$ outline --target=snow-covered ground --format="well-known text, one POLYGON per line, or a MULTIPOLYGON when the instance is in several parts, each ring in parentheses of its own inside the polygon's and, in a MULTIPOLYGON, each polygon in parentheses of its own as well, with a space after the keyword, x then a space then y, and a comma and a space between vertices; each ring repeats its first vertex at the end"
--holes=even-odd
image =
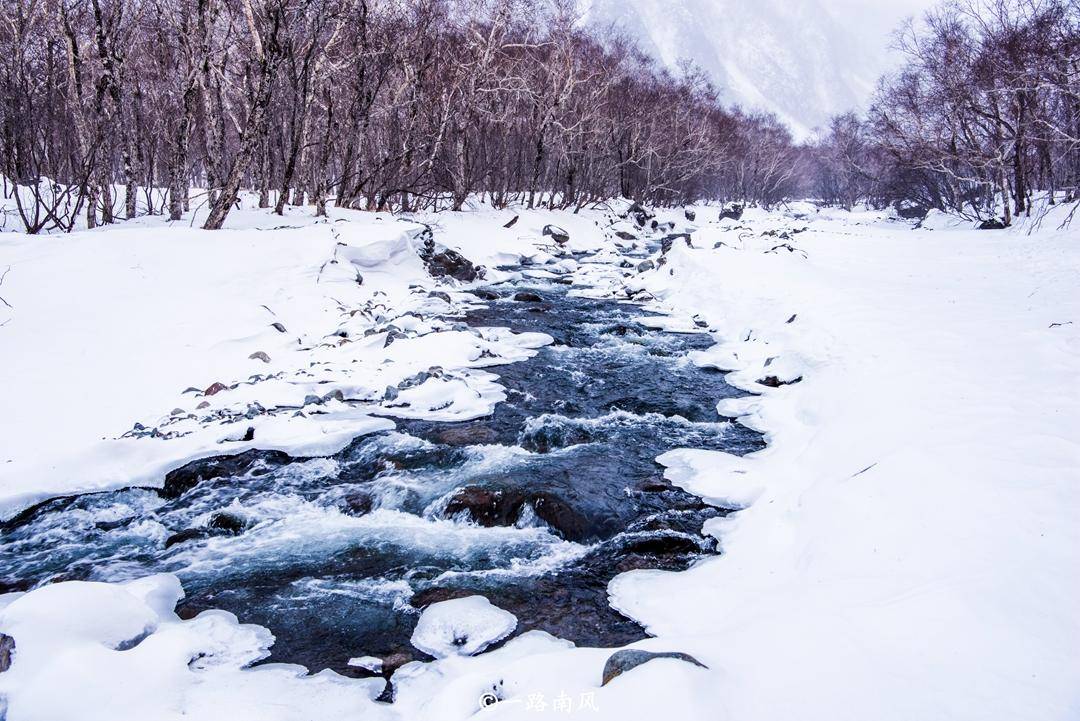
MULTIPOLYGON (((7 720, 81 718, 392 719, 532 718, 547 715, 619 719, 1070 719, 1080 716, 1080 529, 1080 231, 1058 230, 1062 209, 1035 231, 980 232, 939 217, 917 231, 873 213, 819 212, 802 204, 773 214, 750 210, 741 221, 716 221, 716 208, 699 208, 690 248, 679 239, 658 267, 640 272, 604 262, 571 266, 601 294, 647 289, 676 328, 704 321, 720 343, 695 359, 729 372, 729 381, 757 395, 722 403, 718 412, 768 434, 769 448, 743 459, 698 449, 662 456, 670 480, 708 499, 744 509, 710 525, 725 552, 685 572, 633 571, 611 582, 611 602, 654 634, 638 648, 689 653, 709 668, 660 658, 600 686, 608 650, 575 648, 542 632, 525 633, 491 652, 405 665, 395 675, 396 703, 375 703, 382 680, 355 680, 278 665, 243 668, 266 653, 268 634, 226 614, 210 612, 182 621, 171 612, 182 590, 170 575, 123 585, 70 582, 0 597, 0 631, 15 638, 14 664, 0 676, 7 720)), ((416 256, 420 225, 386 216, 347 212, 324 224, 249 212, 231 218, 233 230, 212 233, 146 222, 62 237, 0 236, 0 297, 0 387, 6 402, 0 445, 0 507, 5 517, 48 495, 152 481, 189 458, 260 447, 326 451, 401 414, 464 419, 487 413, 501 393, 481 367, 522 357, 548 339, 455 329, 450 315, 470 301, 454 286, 432 282, 416 256), (443 370, 413 386, 401 381, 434 366, 443 370), (400 336, 386 346, 390 323, 400 336), (123 436, 138 421, 146 431, 123 436)), ((435 240, 491 267, 526 255, 545 261, 541 228, 550 221, 569 230, 573 248, 614 252, 610 215, 478 210, 436 217, 435 240)), ((436 626, 498 638, 505 615, 485 606, 490 620, 439 618, 436 626)), ((660 214, 685 228, 681 210, 660 214)))
MULTIPOLYGON (((536 212, 509 231, 501 227, 513 214, 461 215, 403 221, 388 215, 340 212, 334 222, 314 222, 307 209, 285 219, 258 211, 234 214, 229 229, 215 234, 150 218, 104 230, 53 236, 0 235, 0 294, 10 306, 0 303, 0 380, 8 412, 0 448, 0 518, 53 495, 138 484, 160 485, 164 472, 192 459, 259 447, 314 454, 332 453, 358 434, 393 426, 384 416, 416 416, 458 421, 487 414, 502 395, 481 367, 520 359, 550 339, 491 332, 479 337, 431 316, 449 314, 476 299, 446 287, 447 296, 430 296, 422 284, 436 288, 418 256, 424 220, 433 224, 440 240, 467 251, 469 258, 488 267, 488 280, 501 277, 493 266, 537 254, 545 218, 536 212), (394 395, 385 389, 440 367, 436 377, 394 395)), ((564 225, 596 231, 594 222, 568 217, 564 225)), ((571 247, 589 250, 585 232, 576 232, 571 247)))

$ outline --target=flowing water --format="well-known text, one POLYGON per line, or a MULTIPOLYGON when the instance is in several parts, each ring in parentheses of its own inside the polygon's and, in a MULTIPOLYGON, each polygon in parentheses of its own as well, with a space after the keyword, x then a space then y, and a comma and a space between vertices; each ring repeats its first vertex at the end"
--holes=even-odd
POLYGON ((157 572, 177 573, 187 594, 177 612, 186 617, 208 608, 232 610, 242 621, 266 626, 277 636, 271 659, 356 674, 345 662, 352 656, 403 653, 425 659, 408 641, 422 605, 477 592, 519 617, 518 632, 540 628, 583 645, 617 646, 645 637, 641 628, 609 607, 605 587, 614 574, 637 568, 683 569, 715 550, 712 540, 700 533, 704 520, 725 513, 666 483, 654 458, 673 447, 707 448, 742 454, 762 447, 760 436, 716 417, 715 401, 736 394, 719 373, 694 367, 684 355, 712 343, 706 334, 676 334, 649 330, 633 320, 643 314, 639 306, 573 296, 563 284, 529 281, 541 303, 512 300, 525 284, 494 287, 499 297, 467 315, 468 324, 548 333, 557 341, 529 360, 495 368, 509 396, 490 417, 466 423, 400 421, 395 431, 360 437, 338 454, 323 458, 292 458, 281 452, 253 452, 197 462, 169 475, 163 490, 136 488, 55 499, 33 508, 0 526, 0 589, 23 589, 62 579, 125 580, 157 572))

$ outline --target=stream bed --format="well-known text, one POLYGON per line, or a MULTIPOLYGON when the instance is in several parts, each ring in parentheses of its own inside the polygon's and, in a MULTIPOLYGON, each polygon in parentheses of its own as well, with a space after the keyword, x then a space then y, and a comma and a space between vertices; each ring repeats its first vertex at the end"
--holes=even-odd
POLYGON ((491 416, 465 423, 399 421, 394 431, 359 437, 337 455, 321 458, 293 458, 281 452, 252 452, 197 461, 168 475, 163 489, 136 488, 52 499, 0 525, 0 590, 24 590, 61 579, 123 581, 163 571, 178 574, 187 593, 177 612, 185 618, 214 607, 270 629, 276 638, 269 660, 362 675, 346 662, 356 656, 428 658, 408 642, 422 607, 431 602, 479 593, 518 617, 517 633, 538 628, 585 646, 619 646, 645 637, 643 629, 608 606, 607 583, 620 572, 644 568, 680 570, 715 552, 714 541, 700 532, 705 520, 725 513, 666 483, 655 457, 676 447, 708 448, 742 455, 763 447, 760 435, 717 418, 715 402, 738 394, 717 371, 694 367, 685 354, 713 344, 708 334, 679 334, 652 330, 633 320, 644 315, 640 306, 576 296, 568 285, 533 279, 479 291, 485 302, 464 318, 473 327, 499 326, 550 334, 556 341, 529 360, 493 368, 508 395, 491 416))

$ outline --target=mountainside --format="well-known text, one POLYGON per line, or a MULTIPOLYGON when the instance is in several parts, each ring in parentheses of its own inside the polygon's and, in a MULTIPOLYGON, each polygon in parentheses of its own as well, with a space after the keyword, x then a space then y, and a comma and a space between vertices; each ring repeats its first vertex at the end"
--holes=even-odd
POLYGON ((856 4, 845 5, 846 0, 732 0, 593 0, 586 9, 587 22, 597 25, 615 25, 638 40, 643 49, 674 70, 683 59, 690 59, 712 76, 726 102, 747 108, 773 110, 790 126, 797 137, 805 137, 835 113, 861 107, 869 97, 880 74, 890 65, 889 32, 902 18, 926 3, 919 0, 900 0, 887 9, 856 4))

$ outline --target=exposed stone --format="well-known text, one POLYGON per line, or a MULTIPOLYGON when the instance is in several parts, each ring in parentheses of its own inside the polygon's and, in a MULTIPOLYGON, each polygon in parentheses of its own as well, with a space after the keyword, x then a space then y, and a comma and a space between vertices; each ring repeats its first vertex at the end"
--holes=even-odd
POLYGON ((742 217, 744 210, 744 206, 741 204, 733 204, 722 209, 719 215, 719 220, 729 219, 738 221, 742 217))
POLYGON ((414 660, 413 655, 405 652, 396 652, 383 658, 382 667, 382 672, 384 676, 389 677, 400 668, 406 664, 414 660))
POLYGON ((636 240, 639 238, 635 234, 624 231, 617 231, 615 234, 618 239, 630 241, 636 240))
POLYGON ((207 396, 212 396, 222 391, 230 389, 227 386, 219 382, 215 382, 212 384, 203 391, 203 394, 207 396))
POLYGON ((626 217, 631 217, 639 227, 644 227, 648 222, 654 218, 654 214, 639 203, 635 202, 627 209, 626 217))
POLYGON ((511 228, 519 221, 519 216, 515 215, 510 221, 503 225, 504 228, 511 228))
POLYGON ((685 217, 688 221, 693 222, 696 220, 696 211, 689 209, 685 209, 684 212, 685 217))
POLYGON ((386 684, 383 690, 375 700, 376 702, 385 703, 393 703, 396 695, 396 690, 390 679, 397 670, 403 666, 415 660, 414 656, 408 653, 400 652, 395 652, 383 658, 381 670, 381 674, 386 680, 386 684))
POLYGON ((565 230, 558 226, 549 224, 544 226, 542 233, 545 236, 549 236, 559 245, 563 245, 569 242, 570 238, 570 234, 565 230))
POLYGON ((209 537, 212 535, 206 528, 189 528, 178 532, 169 536, 165 542, 165 548, 167 549, 175 545, 188 542, 194 540, 201 540, 209 537))
POLYGON ((262 351, 257 351, 249 355, 249 359, 257 360, 261 360, 265 363, 269 363, 271 359, 268 354, 262 351))
POLYGON ((441 291, 432 291, 428 293, 428 297, 440 299, 449 304, 451 303, 451 299, 448 293, 441 291))
POLYGON ((176 498, 202 482, 224 477, 238 476, 261 469, 268 473, 271 468, 286 464, 292 459, 286 453, 279 451, 268 451, 250 450, 236 455, 218 456, 194 461, 170 472, 166 475, 161 493, 166 498, 176 498))
POLYGON ((8 635, 0 633, 0 674, 10 669, 16 646, 14 638, 8 635))
POLYGON ((352 516, 362 516, 371 512, 374 507, 374 499, 370 494, 364 491, 355 491, 346 494, 342 499, 338 506, 343 513, 352 516))
POLYGON ((929 208, 920 204, 897 201, 894 206, 898 217, 905 220, 922 220, 929 214, 929 208))
POLYGON ((434 239, 428 238, 418 253, 431 276, 437 278, 449 277, 464 282, 471 282, 482 276, 483 270, 456 251, 446 248, 436 246, 434 239))
POLYGON ((495 292, 485 289, 478 289, 471 291, 475 296, 482 300, 492 301, 499 300, 500 296, 495 292))
POLYGON ((410 605, 417 609, 421 610, 434 603, 475 595, 475 591, 463 589, 442 587, 433 587, 414 594, 409 600, 410 605))
POLYGON ((245 517, 237 513, 229 511, 221 511, 213 514, 207 523, 207 527, 213 531, 218 531, 226 535, 239 535, 245 531, 250 525, 250 521, 245 517))
POLYGON ((514 524, 524 500, 524 495, 517 491, 510 492, 477 486, 468 486, 458 489, 446 504, 444 511, 445 517, 453 517, 463 513, 472 521, 484 527, 509 526, 514 524))
POLYGON ((666 255, 671 249, 676 241, 683 239, 688 247, 692 247, 691 238, 690 234, 685 233, 684 233, 666 235, 661 242, 661 252, 666 255))
POLYGON ((281 333, 287 333, 285 326, 279 322, 275 322, 270 325, 281 333))
POLYGON ((516 302, 539 303, 543 302, 542 297, 533 292, 522 291, 515 294, 513 298, 516 302))
POLYGON ((566 540, 576 542, 584 540, 591 535, 591 526, 589 520, 571 508, 568 504, 557 497, 545 494, 534 497, 530 502, 537 516, 551 527, 566 540))
POLYGON ((673 659, 685 662, 703 668, 709 668, 694 657, 682 652, 652 652, 636 649, 623 649, 616 652, 609 657, 604 666, 601 686, 606 685, 615 678, 626 673, 643 664, 656 659, 673 659))
POLYGON ((444 428, 437 434, 437 438, 440 443, 456 446, 483 445, 494 443, 497 437, 496 431, 486 425, 471 424, 467 425, 457 425, 444 428))
POLYGON ((796 384, 802 381, 802 377, 800 376, 790 380, 782 380, 773 374, 757 380, 757 383, 764 386, 774 388, 778 388, 782 386, 796 384))
POLYGON ((700 553, 702 549, 698 542, 693 538, 685 535, 673 533, 657 533, 627 540, 622 547, 625 553, 633 553, 647 555, 680 555, 700 553))
POLYGON ((978 227, 979 230, 1001 230, 1007 227, 1003 221, 997 218, 991 218, 980 223, 978 227))
POLYGON ((646 259, 638 264, 636 267, 637 272, 642 273, 647 271, 652 270, 656 267, 655 263, 650 259, 646 259))

